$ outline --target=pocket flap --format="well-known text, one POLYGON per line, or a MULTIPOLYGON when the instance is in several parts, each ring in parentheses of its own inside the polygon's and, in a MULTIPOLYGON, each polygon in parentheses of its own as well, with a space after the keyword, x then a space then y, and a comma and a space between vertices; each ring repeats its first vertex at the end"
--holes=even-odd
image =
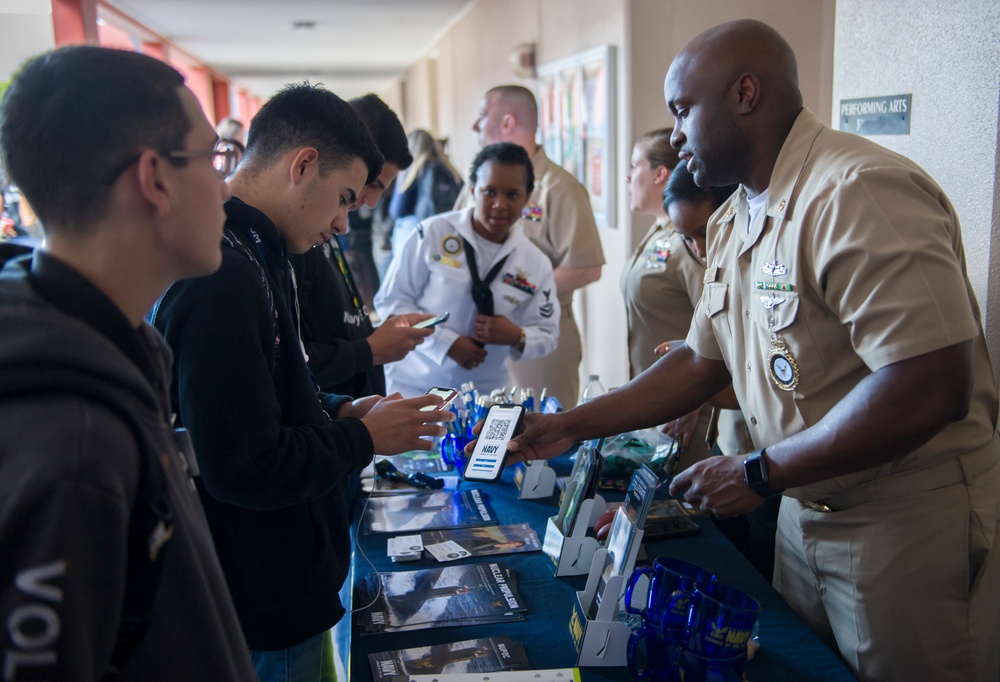
POLYGON ((786 328, 794 322, 799 308, 799 293, 789 291, 773 291, 755 290, 752 302, 750 306, 752 320, 766 330, 776 332, 786 328))
POLYGON ((707 316, 711 318, 726 310, 728 295, 728 284, 723 282, 712 282, 705 285, 702 298, 702 306, 707 316))

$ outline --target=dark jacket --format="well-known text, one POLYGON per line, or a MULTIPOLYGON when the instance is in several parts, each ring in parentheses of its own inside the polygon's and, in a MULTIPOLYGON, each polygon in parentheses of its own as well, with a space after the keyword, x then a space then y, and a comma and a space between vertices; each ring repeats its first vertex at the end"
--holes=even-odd
POLYGON ((382 367, 373 365, 371 348, 366 340, 374 330, 350 269, 336 240, 332 240, 299 256, 291 257, 299 285, 298 290, 302 322, 302 337, 316 382, 324 392, 348 395, 357 398, 374 394, 385 395, 385 379, 382 367))
POLYGON ((347 575, 351 551, 346 505, 341 490, 341 479, 367 465, 373 457, 373 443, 362 421, 352 418, 330 421, 323 407, 334 415, 345 398, 317 394, 298 342, 291 277, 284 243, 272 221, 256 209, 233 197, 226 205, 227 219, 221 270, 210 276, 178 283, 167 291, 154 314, 154 323, 163 333, 175 354, 174 398, 181 422, 191 430, 202 472, 199 488, 226 577, 251 650, 285 649, 333 626, 344 613, 337 593, 347 575))
POLYGON ((157 476, 172 514, 172 531, 158 555, 159 571, 147 598, 148 625, 120 668, 122 680, 256 680, 200 503, 174 441, 169 424, 169 353, 158 334, 145 324, 137 332, 111 302, 87 281, 49 255, 35 254, 37 271, 29 276, 27 259, 9 264, 0 277, 0 478, 0 618, 0 650, 4 652, 6 679, 99 680, 107 670, 120 628, 126 585, 135 584, 131 558, 148 552, 149 535, 131 533, 146 479, 142 471, 160 461, 157 476))

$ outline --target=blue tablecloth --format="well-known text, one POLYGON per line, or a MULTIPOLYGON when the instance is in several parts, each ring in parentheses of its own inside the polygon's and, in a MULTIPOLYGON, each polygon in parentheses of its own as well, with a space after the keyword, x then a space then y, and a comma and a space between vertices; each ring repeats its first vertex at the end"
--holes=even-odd
MULTIPOLYGON (((747 680, 765 682, 835 682, 855 679, 833 652, 822 643, 763 578, 706 517, 693 517, 702 528, 700 534, 654 542, 645 547, 649 558, 666 555, 680 557, 714 572, 720 581, 747 592, 760 602, 760 651, 746 669, 747 680)), ((452 642, 462 639, 506 635, 524 644, 532 666, 539 669, 576 667, 576 654, 568 626, 576 591, 584 588, 585 578, 555 578, 547 555, 537 552, 490 557, 516 570, 518 589, 528 607, 526 621, 499 625, 485 625, 468 628, 442 628, 410 632, 362 635, 352 626, 350 673, 352 682, 371 681, 368 653, 452 642)), ((487 493, 501 524, 529 523, 543 540, 547 518, 557 513, 558 496, 540 500, 520 500, 509 470, 500 483, 488 484, 462 482, 464 488, 478 487, 487 493)), ((444 566, 428 556, 418 562, 394 563, 386 556, 387 535, 360 535, 356 545, 379 571, 412 570, 444 566)), ((583 680, 589 682, 630 680, 627 668, 581 668, 583 680)), ((354 552, 354 580, 373 571, 361 552, 354 552)), ((605 497, 622 500, 622 494, 608 493, 605 497)), ((556 469, 565 469, 565 462, 556 461, 556 469)), ((469 563, 482 562, 484 558, 464 560, 469 563)))

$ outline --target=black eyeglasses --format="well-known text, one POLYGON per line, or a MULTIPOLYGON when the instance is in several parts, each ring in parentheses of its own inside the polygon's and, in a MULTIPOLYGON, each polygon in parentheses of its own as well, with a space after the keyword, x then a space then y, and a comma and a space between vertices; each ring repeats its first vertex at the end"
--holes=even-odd
MULTIPOLYGON (((171 158, 181 159, 204 158, 210 158, 214 168, 224 178, 228 177, 235 169, 240 159, 241 154, 239 149, 234 145, 226 142, 220 142, 212 150, 176 150, 162 155, 171 158)), ((140 152, 128 157, 111 169, 105 176, 103 181, 106 186, 114 184, 121 175, 133 164, 137 162, 141 155, 140 152)))

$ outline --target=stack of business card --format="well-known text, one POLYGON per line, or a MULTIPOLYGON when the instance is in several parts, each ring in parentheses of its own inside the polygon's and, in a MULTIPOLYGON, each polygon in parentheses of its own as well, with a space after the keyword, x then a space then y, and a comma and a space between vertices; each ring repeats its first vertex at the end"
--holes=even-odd
POLYGON ((422 558, 424 546, 420 534, 414 535, 400 536, 389 539, 387 553, 393 562, 401 562, 418 560, 422 558))

